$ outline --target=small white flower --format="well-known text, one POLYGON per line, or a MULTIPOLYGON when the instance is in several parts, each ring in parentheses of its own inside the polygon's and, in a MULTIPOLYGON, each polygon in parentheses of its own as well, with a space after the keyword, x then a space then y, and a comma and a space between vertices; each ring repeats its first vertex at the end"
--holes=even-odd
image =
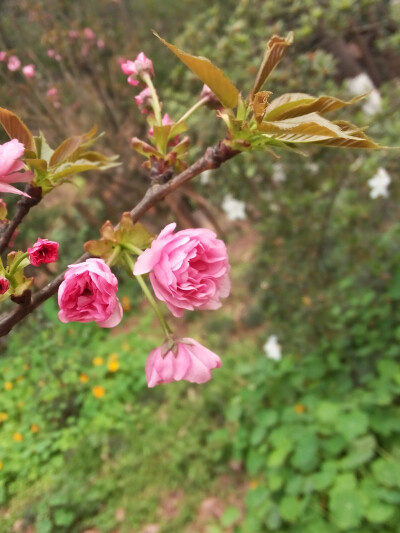
POLYGON ((278 361, 281 360, 282 356, 281 351, 281 346, 278 341, 278 339, 276 335, 270 335, 263 347, 267 357, 268 358, 278 361))
POLYGON ((305 167, 311 174, 316 175, 319 171, 320 168, 318 164, 310 161, 311 162, 306 162, 305 167))
POLYGON ((389 173, 383 168, 379 168, 376 174, 369 181, 368 179, 368 184, 371 189, 370 193, 370 197, 374 199, 380 196, 384 197, 388 197, 389 194, 388 189, 389 184, 390 186, 391 180, 389 173))
POLYGON ((373 115, 381 111, 382 107, 381 96, 379 90, 375 86, 371 78, 364 72, 351 79, 347 80, 347 86, 350 93, 354 95, 358 95, 369 92, 368 96, 365 99, 362 108, 365 114, 369 115, 373 115))
POLYGON ((226 213, 228 220, 234 221, 237 220, 245 220, 246 216, 245 207, 246 209, 245 203, 232 197, 231 195, 226 195, 223 200, 222 205, 222 210, 226 213))
POLYGON ((200 176, 200 182, 202 185, 206 185, 209 184, 211 175, 211 171, 209 170, 205 170, 200 176))
POLYGON ((286 181, 286 174, 283 167, 281 163, 275 163, 272 168, 273 168, 272 172, 272 176, 271 176, 274 183, 280 183, 286 181))

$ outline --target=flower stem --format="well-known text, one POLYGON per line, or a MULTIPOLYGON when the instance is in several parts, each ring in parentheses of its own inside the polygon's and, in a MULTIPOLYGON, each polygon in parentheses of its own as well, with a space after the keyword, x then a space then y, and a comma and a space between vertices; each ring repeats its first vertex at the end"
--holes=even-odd
POLYGON ((121 247, 118 245, 117 245, 110 256, 106 262, 107 265, 111 267, 116 259, 117 259, 121 252, 121 247))
POLYGON ((19 266, 22 262, 22 261, 28 257, 28 253, 26 251, 12 266, 12 267, 7 277, 10 279, 13 277, 19 266))
POLYGON ((151 306, 155 312, 158 318, 164 333, 169 339, 172 331, 168 325, 157 303, 146 284, 142 276, 133 274, 134 264, 132 257, 127 253, 125 253, 125 257, 128 264, 129 262, 132 274, 137 280, 144 294, 148 300, 151 306))
POLYGON ((136 246, 130 243, 125 243, 124 242, 123 247, 136 254, 137 255, 141 255, 143 252, 143 250, 136 246))
POLYGON ((143 292, 147 298, 150 304, 153 308, 160 322, 162 328, 166 336, 169 337, 172 332, 165 319, 156 301, 150 291, 141 275, 135 275, 136 279, 141 287, 143 292))
POLYGON ((178 121, 177 123, 181 122, 185 120, 195 111, 203 105, 208 101, 208 97, 203 97, 197 102, 188 110, 182 116, 178 121))
POLYGON ((152 101, 152 105, 157 125, 161 126, 162 124, 161 111, 161 107, 157 93, 150 76, 147 72, 142 74, 143 81, 145 82, 148 87, 150 91, 152 101))

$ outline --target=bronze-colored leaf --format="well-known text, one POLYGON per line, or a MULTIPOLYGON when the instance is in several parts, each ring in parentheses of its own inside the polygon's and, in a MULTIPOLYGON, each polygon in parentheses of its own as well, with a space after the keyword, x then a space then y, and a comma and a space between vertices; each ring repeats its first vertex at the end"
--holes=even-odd
POLYGON ((334 111, 357 102, 364 97, 364 95, 356 96, 347 102, 334 97, 325 95, 318 97, 314 97, 310 95, 302 93, 287 93, 273 100, 270 104, 264 119, 268 121, 280 120, 308 114, 313 112, 317 112, 323 114, 334 111))
POLYGON ((220 101, 224 107, 233 108, 237 106, 239 91, 233 84, 225 74, 208 59, 204 57, 195 56, 184 52, 160 37, 157 33, 153 31, 154 35, 182 61, 203 83, 207 85, 220 101))
POLYGON ((339 126, 322 117, 316 113, 309 113, 311 114, 278 121, 270 122, 264 121, 258 124, 258 130, 264 133, 269 133, 279 139, 292 142, 313 142, 330 138, 346 136, 339 126))
POLYGON ((264 116, 269 103, 268 101, 269 97, 272 93, 269 91, 262 91, 255 94, 251 104, 255 118, 257 122, 261 122, 264 116))
POLYGON ((6 109, 0 107, 0 123, 3 127, 10 139, 16 139, 20 142, 24 144, 25 148, 26 149, 36 153, 36 149, 32 134, 22 120, 14 113, 6 109))
POLYGON ((286 37, 286 38, 275 35, 268 41, 265 54, 256 77, 255 83, 250 96, 250 100, 252 100, 254 95, 259 91, 264 84, 270 74, 280 61, 286 50, 293 42, 293 34, 291 31, 286 37))
POLYGON ((59 145, 52 155, 50 159, 50 166, 54 166, 66 160, 76 152, 78 148, 94 136, 97 131, 97 126, 95 125, 90 131, 85 134, 73 136, 66 139, 59 145))

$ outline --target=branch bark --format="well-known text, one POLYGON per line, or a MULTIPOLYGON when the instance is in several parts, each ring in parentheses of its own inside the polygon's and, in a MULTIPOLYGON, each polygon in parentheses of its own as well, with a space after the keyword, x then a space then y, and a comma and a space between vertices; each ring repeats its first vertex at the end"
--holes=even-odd
POLYGON ((26 194, 30 195, 28 197, 22 196, 17 203, 16 213, 10 223, 6 225, 0 237, 0 254, 2 254, 7 247, 11 239, 14 232, 22 221, 25 216, 29 213, 30 209, 39 203, 42 198, 42 192, 40 187, 35 187, 30 184, 28 184, 25 189, 26 194))
MULTIPOLYGON (((166 173, 165 178, 169 180, 164 183, 164 176, 162 175, 158 177, 157 182, 154 182, 146 192, 142 199, 130 212, 133 222, 137 221, 152 207, 158 202, 165 198, 169 194, 187 182, 206 170, 210 170, 218 168, 222 164, 240 153, 221 142, 213 147, 209 147, 201 158, 185 170, 176 176, 169 179, 169 173, 166 173)), ((12 329, 17 324, 24 318, 57 292, 58 289, 64 278, 65 270, 35 294, 30 302, 25 305, 20 305, 6 315, 0 318, 0 337, 7 335, 12 329)), ((75 261, 76 264, 84 261, 91 256, 85 252, 80 258, 75 261)))

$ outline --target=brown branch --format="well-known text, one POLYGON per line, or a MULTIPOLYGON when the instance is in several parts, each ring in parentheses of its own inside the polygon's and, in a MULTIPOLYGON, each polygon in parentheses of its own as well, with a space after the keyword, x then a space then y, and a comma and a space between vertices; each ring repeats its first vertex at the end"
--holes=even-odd
MULTIPOLYGON (((133 222, 135 222, 149 210, 156 203, 185 183, 192 179, 204 171, 218 168, 221 164, 240 153, 221 142, 213 147, 209 147, 201 158, 188 168, 165 183, 162 184, 163 176, 158 177, 161 184, 155 183, 149 188, 142 199, 130 212, 133 222)), ((45 301, 56 293, 64 278, 64 271, 53 280, 35 294, 30 302, 25 305, 21 305, 0 319, 0 337, 7 335, 15 325, 45 301)), ((85 254, 75 261, 77 263, 82 262, 91 256, 89 254, 85 254)))
POLYGON ((25 216, 29 213, 30 209, 39 203, 42 198, 42 192, 40 187, 35 187, 29 183, 24 190, 30 197, 21 196, 17 204, 16 212, 9 224, 5 225, 0 236, 0 254, 2 254, 7 247, 11 239, 14 232, 22 221, 25 216))

